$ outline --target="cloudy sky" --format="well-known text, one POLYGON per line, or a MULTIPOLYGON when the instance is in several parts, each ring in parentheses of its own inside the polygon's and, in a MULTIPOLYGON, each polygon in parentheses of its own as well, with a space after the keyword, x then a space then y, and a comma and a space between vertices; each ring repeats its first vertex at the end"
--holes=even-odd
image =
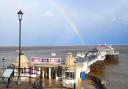
POLYGON ((128 4, 128 0, 0 0, 0 46, 4 46, 9 45, 13 46, 18 45, 18 38, 19 26, 18 21, 17 12, 21 9, 24 14, 23 16, 22 23, 22 45, 28 45, 26 46, 33 45, 78 45, 99 44, 128 44, 128 4))

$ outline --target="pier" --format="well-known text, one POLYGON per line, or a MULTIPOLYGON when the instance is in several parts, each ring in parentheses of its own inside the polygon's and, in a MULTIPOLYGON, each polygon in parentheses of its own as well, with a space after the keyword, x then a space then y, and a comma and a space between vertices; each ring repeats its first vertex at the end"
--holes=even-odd
MULTIPOLYGON (((90 86, 95 89, 93 85, 97 85, 101 87, 103 88, 98 88, 99 89, 107 89, 102 87, 105 87, 105 85, 101 84, 104 82, 99 78, 95 76, 100 75, 103 73, 103 72, 105 68, 105 65, 109 63, 118 63, 118 52, 114 52, 113 48, 104 46, 101 46, 96 49, 92 51, 84 52, 82 52, 82 56, 80 57, 75 56, 71 53, 68 53, 64 60, 65 60, 64 64, 62 64, 62 59, 61 57, 57 57, 55 53, 50 57, 32 57, 31 60, 32 60, 31 63, 30 63, 25 55, 21 55, 21 59, 26 59, 23 61, 21 60, 22 67, 20 68, 21 72, 21 79, 23 83, 24 84, 24 82, 28 83, 29 85, 23 85, 28 89, 31 87, 36 87, 32 89, 48 89, 54 87, 54 89, 69 89, 67 88, 76 89, 81 89, 85 87, 90 86), (87 77, 83 80, 80 75, 83 71, 85 73, 87 77), (92 82, 88 83, 87 82, 88 80, 92 82), (24 80, 26 81, 23 81, 24 80)), ((4 81, 5 83, 6 84, 1 85, 7 88, 13 86, 11 85, 16 86, 14 82, 18 81, 17 80, 17 71, 18 61, 15 61, 17 62, 12 64, 16 67, 11 67, 12 71, 7 77, 6 73, 7 75, 8 71, 6 68, 4 72, 5 74, 4 78, 8 80, 7 81, 12 78, 12 82, 8 82, 4 81), (5 72, 7 71, 7 73, 5 72)), ((18 89, 17 87, 16 89, 18 89)))

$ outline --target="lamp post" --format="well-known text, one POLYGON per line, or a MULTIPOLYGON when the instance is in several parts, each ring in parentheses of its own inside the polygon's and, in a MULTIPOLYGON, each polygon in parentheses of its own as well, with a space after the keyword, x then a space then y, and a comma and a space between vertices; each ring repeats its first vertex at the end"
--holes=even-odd
MULTIPOLYGON (((4 72, 4 61, 5 59, 3 57, 2 61, 3 59, 3 74, 4 72)), ((3 84, 4 82, 4 76, 3 78, 3 84)))
POLYGON ((19 63, 18 68, 18 73, 17 84, 20 84, 20 65, 21 55, 20 57, 21 53, 21 22, 23 14, 21 11, 21 10, 16 14, 18 14, 19 24, 19 61, 18 65, 19 63))
POLYGON ((4 72, 4 61, 5 59, 3 57, 2 61, 3 59, 3 74, 4 72))
POLYGON ((76 63, 78 62, 74 61, 75 66, 74 71, 74 89, 76 89, 77 84, 76 86, 77 83, 76 80, 76 63))

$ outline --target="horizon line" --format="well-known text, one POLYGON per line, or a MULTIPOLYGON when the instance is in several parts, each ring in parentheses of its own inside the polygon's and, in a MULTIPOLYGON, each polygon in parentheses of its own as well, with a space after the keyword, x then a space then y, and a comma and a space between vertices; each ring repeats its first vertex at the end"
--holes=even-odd
MULTIPOLYGON (((100 45, 98 44, 80 44, 82 45, 73 44, 67 45, 69 44, 65 45, 22 45, 22 47, 44 47, 47 46, 45 47, 50 46, 52 47, 53 46, 91 46, 100 45)), ((0 47, 20 47, 17 45, 0 45, 0 47)), ((109 45, 125 45, 123 46, 127 45, 128 45, 128 44, 106 44, 109 45)), ((101 43, 101 45, 102 45, 102 44, 101 43)))

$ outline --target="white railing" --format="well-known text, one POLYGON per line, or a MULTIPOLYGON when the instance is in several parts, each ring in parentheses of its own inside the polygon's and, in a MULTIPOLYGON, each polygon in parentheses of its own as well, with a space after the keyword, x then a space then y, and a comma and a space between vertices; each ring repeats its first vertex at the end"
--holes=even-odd
POLYGON ((97 60, 97 58, 94 59, 90 61, 89 61, 87 66, 89 66, 96 62, 97 60))

